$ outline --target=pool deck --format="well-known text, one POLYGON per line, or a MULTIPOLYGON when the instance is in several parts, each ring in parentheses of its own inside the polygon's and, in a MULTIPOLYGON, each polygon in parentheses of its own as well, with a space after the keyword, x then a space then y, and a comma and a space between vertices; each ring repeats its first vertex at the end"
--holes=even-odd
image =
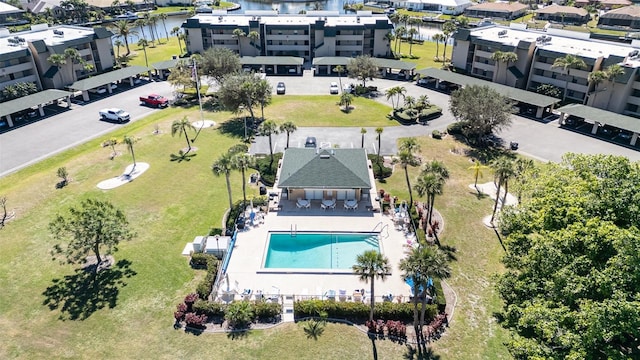
MULTIPOLYGON (((398 268, 399 261, 404 257, 408 240, 404 232, 396 230, 393 220, 390 216, 368 210, 363 204, 368 202, 363 200, 356 211, 343 209, 337 206, 335 210, 323 210, 313 204, 310 209, 298 209, 293 202, 285 205, 281 211, 267 213, 264 218, 264 223, 244 230, 238 233, 236 243, 227 270, 229 289, 241 293, 246 289, 251 289, 254 294, 259 290, 266 295, 279 291, 279 295, 293 295, 296 299, 300 296, 321 298, 330 290, 334 290, 337 295, 340 289, 346 290, 347 296, 351 297, 355 289, 370 290, 370 284, 366 284, 351 273, 344 270, 315 270, 307 272, 301 269, 291 269, 291 272, 272 272, 268 269, 263 269, 262 264, 270 231, 283 231, 340 232, 377 232, 384 228, 379 239, 382 252, 388 259, 392 269, 391 274, 384 282, 376 280, 375 289, 377 301, 381 301, 383 294, 391 293, 396 297, 401 294, 406 302, 409 298, 409 288, 401 278, 401 272, 398 268)), ((223 283, 220 287, 221 292, 226 290, 227 285, 223 283)))

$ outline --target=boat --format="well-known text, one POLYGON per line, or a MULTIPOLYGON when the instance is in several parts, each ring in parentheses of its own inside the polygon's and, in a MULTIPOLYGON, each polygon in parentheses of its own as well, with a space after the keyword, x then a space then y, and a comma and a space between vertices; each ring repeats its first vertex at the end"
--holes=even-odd
POLYGON ((124 20, 133 21, 138 20, 138 15, 135 13, 128 11, 128 12, 116 16, 115 19, 120 20, 124 20))

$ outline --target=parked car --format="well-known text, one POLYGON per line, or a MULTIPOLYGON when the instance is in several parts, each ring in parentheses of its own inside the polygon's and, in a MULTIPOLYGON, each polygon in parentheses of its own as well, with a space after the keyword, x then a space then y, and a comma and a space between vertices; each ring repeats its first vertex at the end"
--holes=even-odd
POLYGON ((317 142, 315 137, 307 137, 305 143, 305 148, 314 148, 317 146, 317 142))
POLYGON ((130 114, 121 109, 113 108, 105 109, 99 111, 99 113, 101 120, 112 121, 122 123, 130 120, 130 114))
POLYGON ((284 95, 286 91, 285 83, 283 82, 279 82, 276 87, 276 93, 279 95, 284 95))
POLYGON ((331 82, 330 85, 330 94, 339 94, 339 88, 337 83, 335 82, 331 82))
POLYGON ((169 101, 166 97, 156 94, 151 94, 145 97, 139 97, 139 101, 144 105, 159 108, 168 106, 169 101))

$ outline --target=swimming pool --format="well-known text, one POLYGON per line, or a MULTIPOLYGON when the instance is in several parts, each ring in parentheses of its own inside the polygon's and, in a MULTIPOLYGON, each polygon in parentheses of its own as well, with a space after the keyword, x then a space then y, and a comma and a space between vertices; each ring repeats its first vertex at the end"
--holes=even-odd
POLYGON ((380 251, 379 237, 377 233, 311 233, 301 232, 295 233, 285 232, 281 233, 273 232, 269 234, 263 268, 294 269, 350 269, 356 262, 356 257, 365 251, 370 250, 380 251))

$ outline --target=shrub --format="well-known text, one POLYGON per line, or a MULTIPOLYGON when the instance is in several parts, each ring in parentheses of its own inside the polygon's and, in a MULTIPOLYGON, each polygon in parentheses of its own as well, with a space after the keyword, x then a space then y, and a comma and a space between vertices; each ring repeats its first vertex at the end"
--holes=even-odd
POLYGON ((203 328, 206 323, 207 319, 206 315, 198 315, 192 312, 190 312, 185 314, 184 320, 187 326, 192 327, 199 328, 203 328))
POLYGON ((451 123, 447 128, 447 133, 453 135, 460 135, 462 134, 463 124, 462 122, 453 122, 455 123, 451 123))
POLYGON ((196 288, 196 292, 200 299, 207 299, 209 295, 212 290, 213 285, 216 279, 219 263, 215 256, 207 255, 207 273, 205 277, 199 283, 196 288))
POLYGON ((272 321, 281 315, 282 309, 281 305, 278 303, 269 303, 260 301, 253 304, 254 320, 262 322, 272 321))
MULTIPOLYGON (((326 312, 329 318, 346 319, 353 322, 359 322, 364 320, 368 317, 370 309, 369 304, 354 302, 338 302, 326 300, 305 300, 294 303, 294 315, 299 318, 315 316, 320 312, 326 312)), ((400 303, 384 302, 375 304, 374 313, 375 318, 403 321, 412 321, 413 317, 413 304, 407 303, 400 303)), ((427 320, 436 315, 436 305, 428 305, 426 316, 427 320)))
POLYGON ((184 303, 187 307, 187 311, 190 312, 192 311, 192 306, 195 301, 198 300, 199 296, 199 295, 195 293, 191 293, 186 296, 184 300, 184 303))
POLYGON ((386 178, 392 175, 392 169, 384 166, 384 162, 382 156, 380 158, 375 154, 370 154, 369 153, 368 158, 372 163, 373 170, 375 178, 386 178))
POLYGON ((441 133, 437 130, 433 130, 432 133, 432 138, 437 139, 441 139, 442 137, 441 133))
POLYGON ((284 153, 275 153, 273 163, 270 168, 271 159, 270 155, 260 158, 256 159, 256 164, 254 168, 256 170, 260 173, 261 180, 265 185, 269 186, 273 186, 278 167, 278 162, 282 157, 284 153))
POLYGON ((200 299, 193 304, 193 311, 197 314, 201 315, 205 315, 209 318, 220 317, 224 316, 224 309, 225 311, 224 305, 220 303, 207 301, 200 299))
POLYGON ((192 268, 199 269, 206 269, 207 267, 207 262, 208 262, 210 258, 214 258, 214 256, 212 255, 201 253, 192 253, 191 255, 190 264, 192 268))
POLYGON ((253 308, 250 302, 242 301, 236 301, 228 305, 225 312, 225 318, 227 321, 230 328, 237 329, 243 329, 248 327, 248 326, 254 318, 253 308))
POLYGON ((419 115, 418 118, 419 121, 426 121, 426 120, 434 118, 441 115, 443 110, 439 107, 435 105, 430 105, 430 106, 423 109, 422 110, 419 115))

